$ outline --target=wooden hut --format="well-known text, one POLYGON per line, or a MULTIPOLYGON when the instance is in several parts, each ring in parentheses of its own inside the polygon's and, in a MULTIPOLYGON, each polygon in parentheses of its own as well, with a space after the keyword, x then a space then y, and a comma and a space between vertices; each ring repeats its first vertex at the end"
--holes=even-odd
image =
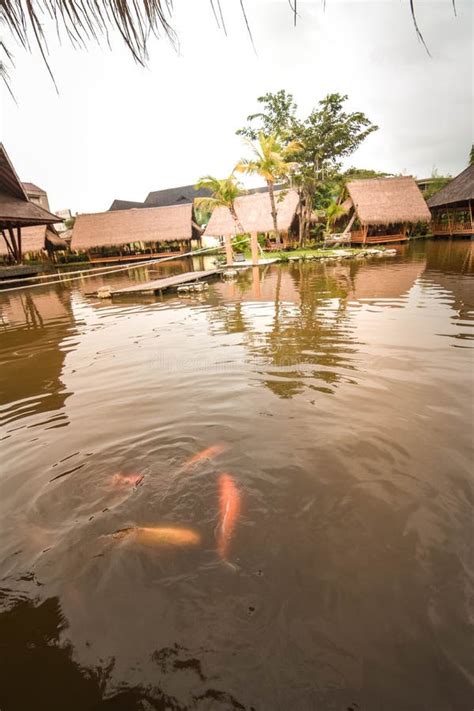
MULTIPOLYGON (((42 260, 48 257, 52 259, 55 252, 67 250, 67 243, 58 235, 53 226, 49 225, 36 225, 38 226, 27 227, 22 229, 22 256, 25 261, 33 260, 38 261, 42 260)), ((4 241, 0 243, 0 258, 4 261, 11 261, 11 254, 4 241)))
POLYGON ((431 197, 428 202, 432 217, 431 229, 434 236, 474 235, 474 223, 473 219, 474 205, 474 164, 470 166, 452 180, 443 188, 431 197))
MULTIPOLYGON (((273 221, 271 213, 271 205, 268 191, 263 192, 255 192, 237 198, 235 202, 235 209, 239 222, 243 229, 244 234, 252 234, 255 254, 257 234, 273 235, 273 221)), ((297 212, 299 197, 296 191, 292 190, 275 192, 275 203, 277 211, 278 230, 283 241, 283 248, 288 246, 297 232, 298 217, 297 212)), ((218 207, 213 212, 202 237, 215 237, 226 238, 227 252, 227 261, 230 262, 230 238, 236 235, 239 231, 236 223, 227 207, 218 207)), ((274 244, 269 242, 267 246, 271 248, 274 244)))
POLYGON ((59 217, 51 213, 40 206, 31 202, 23 185, 19 179, 4 147, 0 143, 0 230, 7 255, 5 259, 15 263, 21 263, 23 251, 23 229, 28 227, 53 224, 62 221, 59 217))
POLYGON ((349 196, 347 223, 344 232, 350 234, 350 242, 357 244, 366 244, 399 242, 407 240, 410 226, 420 222, 428 223, 430 219, 430 213, 425 201, 413 177, 404 177, 353 180, 347 183, 347 189, 349 196))
POLYGON ((72 251, 87 253, 91 262, 117 262, 178 255, 192 249, 192 240, 198 240, 200 235, 193 222, 193 207, 191 203, 182 205, 156 208, 147 208, 111 211, 100 213, 78 215, 74 225, 71 243, 72 251))

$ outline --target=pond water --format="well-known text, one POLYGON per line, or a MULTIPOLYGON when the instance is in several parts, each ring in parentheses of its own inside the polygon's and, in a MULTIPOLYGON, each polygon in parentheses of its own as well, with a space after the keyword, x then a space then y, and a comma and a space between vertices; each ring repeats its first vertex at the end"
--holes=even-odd
MULTIPOLYGON (((204 294, 109 301, 86 296, 102 284, 124 284, 157 276, 150 268, 30 290, 0 293, 1 430, 0 633, 0 710, 199 710, 455 711, 472 707, 474 679, 468 605, 472 596, 473 532, 472 445, 473 403, 474 241, 427 241, 400 248, 398 257, 322 264, 299 263, 246 270, 233 282, 214 281, 204 294), (175 545, 128 531, 134 527, 185 528, 175 545), (230 512, 223 547, 222 506, 230 512)), ((184 262, 162 271, 189 269, 184 262)))

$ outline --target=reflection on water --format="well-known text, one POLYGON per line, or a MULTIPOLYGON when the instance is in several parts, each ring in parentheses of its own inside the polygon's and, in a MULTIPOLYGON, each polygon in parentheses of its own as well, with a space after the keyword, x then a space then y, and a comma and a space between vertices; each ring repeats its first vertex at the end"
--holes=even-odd
MULTIPOLYGON (((468 606, 473 587, 467 572, 472 561, 472 353, 474 242, 434 241, 402 247, 398 258, 318 264, 301 263, 246 270, 233 282, 214 282, 205 294, 109 302, 86 297, 100 285, 157 278, 148 268, 0 296, 1 425, 2 429, 0 574, 1 608, 0 708, 4 711, 30 709, 137 709, 342 709, 457 710, 471 707, 474 672, 471 663, 468 606), (180 527, 199 533, 200 546, 142 546, 138 537, 109 535, 129 527, 180 527), (223 481, 231 481, 238 503, 224 527, 223 481), (219 555, 224 530, 227 534, 224 562, 219 555)), ((166 272, 190 268, 186 263, 166 267, 166 272)))

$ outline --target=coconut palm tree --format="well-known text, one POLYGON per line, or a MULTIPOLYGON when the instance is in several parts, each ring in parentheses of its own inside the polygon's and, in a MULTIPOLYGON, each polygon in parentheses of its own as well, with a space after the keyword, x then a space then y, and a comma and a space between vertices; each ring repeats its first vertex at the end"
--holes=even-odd
POLYGON ((281 243, 278 231, 277 211, 275 202, 274 187, 276 182, 287 179, 298 165, 288 159, 293 156, 301 149, 301 145, 294 140, 284 146, 276 134, 265 135, 261 132, 258 137, 258 141, 254 143, 246 138, 246 142, 253 154, 253 158, 244 158, 237 165, 235 169, 239 172, 261 176, 267 182, 275 237, 277 244, 281 243))
POLYGON ((196 185, 196 189, 206 189, 212 194, 208 197, 203 197, 195 198, 195 203, 198 208, 211 212, 217 207, 224 207, 228 209, 236 225, 236 233, 244 235, 245 231, 238 217, 235 207, 235 201, 239 195, 243 194, 243 188, 233 173, 223 180, 210 175, 207 175, 199 179, 196 185))
POLYGON ((325 229, 328 234, 331 228, 339 218, 346 214, 346 209, 343 205, 336 201, 332 201, 325 209, 326 223, 325 229))

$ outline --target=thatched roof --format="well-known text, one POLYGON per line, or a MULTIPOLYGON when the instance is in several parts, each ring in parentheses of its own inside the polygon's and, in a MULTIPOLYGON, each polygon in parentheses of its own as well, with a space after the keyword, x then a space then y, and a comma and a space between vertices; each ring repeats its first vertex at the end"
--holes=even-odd
POLYGON ((347 183, 347 189, 355 207, 359 221, 364 225, 385 225, 401 223, 429 222, 431 217, 428 207, 416 183, 411 176, 390 178, 353 180, 347 183))
MULTIPOLYGON (((256 232, 271 232, 273 228, 270 200, 268 192, 260 192, 238 197, 235 202, 235 209, 244 230, 249 233, 256 232)), ((289 230, 294 220, 299 200, 297 192, 293 190, 279 191, 275 193, 278 227, 281 232, 289 230)), ((214 210, 204 233, 205 236, 211 236, 234 235, 236 230, 235 223, 228 209, 223 207, 219 207, 214 210)))
POLYGON ((52 224, 62 221, 59 217, 47 211, 30 201, 23 185, 19 179, 4 147, 0 143, 0 229, 9 226, 22 226, 52 224))
MULTIPOLYGON (((36 253, 48 248, 58 250, 60 249, 67 250, 67 245, 62 238, 57 235, 53 228, 47 225, 39 225, 37 226, 25 227, 21 229, 22 245, 22 254, 36 253)), ((0 235, 0 256, 5 256, 9 254, 5 241, 0 235)))
POLYGON ((115 246, 137 242, 156 242, 192 240, 192 204, 186 204, 177 206, 137 209, 78 215, 74 225, 71 246, 72 250, 87 250, 95 247, 108 246, 115 246))
POLYGON ((474 165, 471 165, 453 179, 443 188, 435 194, 427 201, 430 208, 462 202, 474 200, 474 165))

